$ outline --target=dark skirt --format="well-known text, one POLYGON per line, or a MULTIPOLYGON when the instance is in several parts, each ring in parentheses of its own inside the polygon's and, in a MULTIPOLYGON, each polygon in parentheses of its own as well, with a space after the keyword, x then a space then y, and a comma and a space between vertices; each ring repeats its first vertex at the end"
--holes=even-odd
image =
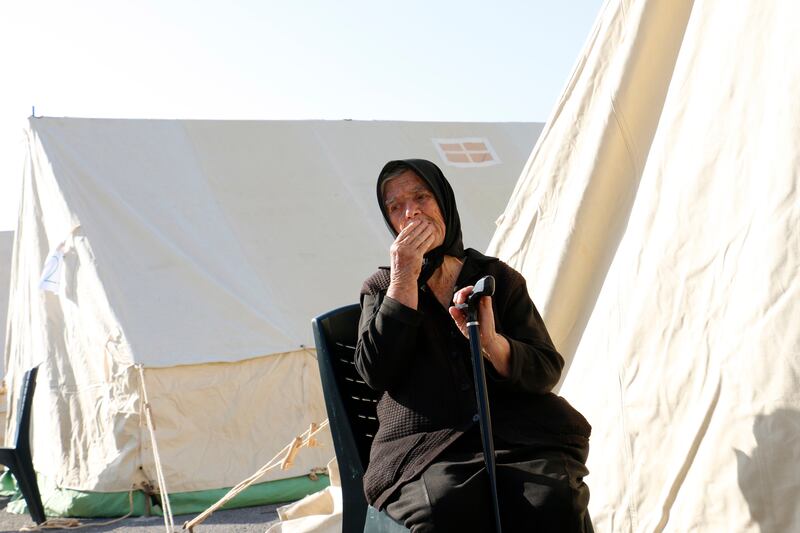
MULTIPOLYGON (((498 494, 502 528, 504 533, 526 532, 547 533, 593 533, 593 528, 588 513, 589 489, 582 479, 589 473, 584 463, 567 448, 552 446, 531 446, 507 450, 496 450, 496 463, 498 494)), ((494 532, 494 518, 490 489, 482 452, 446 450, 423 473, 421 477, 404 484, 387 502, 386 513, 415 533, 494 532)))

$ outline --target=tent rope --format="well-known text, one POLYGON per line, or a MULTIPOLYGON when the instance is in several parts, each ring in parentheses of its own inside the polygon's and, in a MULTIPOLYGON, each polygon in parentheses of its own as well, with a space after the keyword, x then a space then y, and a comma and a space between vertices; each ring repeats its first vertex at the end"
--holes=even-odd
POLYGON ((73 518, 51 518, 40 524, 36 525, 22 527, 19 531, 24 532, 30 532, 59 529, 65 529, 74 530, 89 527, 102 527, 112 525, 121 521, 132 515, 134 510, 134 505, 133 496, 134 492, 132 488, 129 492, 129 502, 130 506, 129 511, 126 515, 120 517, 112 520, 100 523, 93 522, 91 523, 82 523, 78 520, 73 518))
POLYGON ((163 473, 157 442, 155 436, 155 427, 152 417, 152 409, 149 401, 145 384, 143 365, 139 364, 135 366, 139 371, 142 394, 142 406, 149 431, 154 459, 161 500, 166 532, 171 533, 174 531, 174 522, 165 479, 163 473))
POLYGON ((328 419, 320 424, 312 423, 304 433, 295 438, 280 451, 267 463, 252 475, 241 482, 234 487, 218 501, 192 520, 184 523, 183 529, 193 533, 193 528, 201 523, 222 506, 252 485, 271 469, 280 466, 283 471, 290 468, 296 455, 301 447, 313 447, 318 446, 315 435, 328 426, 328 419))

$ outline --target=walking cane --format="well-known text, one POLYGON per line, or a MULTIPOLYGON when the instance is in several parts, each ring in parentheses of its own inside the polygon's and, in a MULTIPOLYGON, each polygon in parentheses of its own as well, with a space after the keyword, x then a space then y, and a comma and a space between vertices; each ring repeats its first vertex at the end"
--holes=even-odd
POLYGON ((492 276, 485 276, 476 283, 471 294, 467 299, 467 303, 458 305, 458 309, 467 309, 467 326, 470 345, 479 419, 485 462, 490 484, 494 513, 496 533, 501 533, 499 506, 496 479, 495 456, 489 407, 484 364, 480 342, 480 336, 478 316, 478 309, 481 298, 485 296, 493 296, 496 282, 492 276))

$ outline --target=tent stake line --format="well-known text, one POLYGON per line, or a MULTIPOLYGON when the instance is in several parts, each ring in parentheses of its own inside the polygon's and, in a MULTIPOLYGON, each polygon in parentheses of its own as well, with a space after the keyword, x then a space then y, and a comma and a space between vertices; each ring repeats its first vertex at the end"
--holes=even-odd
POLYGON ((152 419, 152 410, 149 401, 145 384, 143 364, 136 365, 139 372, 143 403, 141 408, 144 412, 150 435, 160 493, 162 497, 162 507, 164 511, 164 516, 165 526, 167 533, 172 533, 174 530, 174 522, 167 489, 162 467, 155 434, 155 426, 152 419))
POLYGON ((315 447, 320 446, 314 436, 329 425, 327 419, 320 424, 314 423, 301 435, 295 438, 283 448, 267 463, 252 475, 235 486, 224 496, 218 501, 192 520, 184 523, 183 529, 193 533, 193 528, 201 523, 226 503, 248 488, 269 471, 279 466, 284 470, 290 468, 299 449, 303 447, 315 447))

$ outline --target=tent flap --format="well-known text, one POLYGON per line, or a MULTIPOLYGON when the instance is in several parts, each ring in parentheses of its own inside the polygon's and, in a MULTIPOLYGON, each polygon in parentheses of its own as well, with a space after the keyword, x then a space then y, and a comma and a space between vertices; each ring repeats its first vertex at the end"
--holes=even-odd
POLYGON ((786 51, 800 49, 799 4, 791 2, 732 3, 655 0, 636 2, 610 0, 605 5, 561 104, 541 137, 513 195, 489 249, 522 271, 558 347, 572 363, 560 392, 594 425, 588 483, 592 490, 590 509, 598 531, 794 531, 800 529, 800 362, 800 234, 800 164, 800 62, 786 51))

